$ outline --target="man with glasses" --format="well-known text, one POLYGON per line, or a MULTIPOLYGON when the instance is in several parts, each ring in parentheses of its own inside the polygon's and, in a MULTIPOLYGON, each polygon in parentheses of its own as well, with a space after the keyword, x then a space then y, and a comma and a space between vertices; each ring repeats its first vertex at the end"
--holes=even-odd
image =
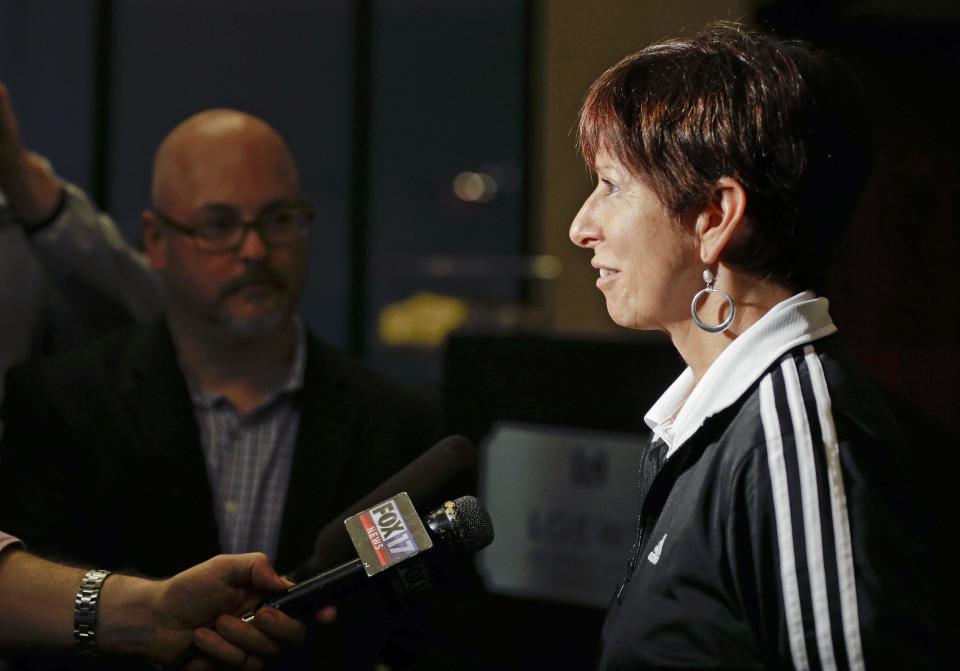
MULTIPOLYGON (((31 550, 109 569, 131 568, 151 576, 170 575, 219 552, 265 552, 281 572, 288 572, 309 557, 316 532, 335 515, 427 447, 435 436, 432 414, 425 405, 312 338, 295 312, 307 268, 307 236, 321 226, 302 196, 296 164, 282 138, 262 120, 233 110, 208 110, 183 121, 162 142, 155 159, 151 206, 142 216, 146 259, 162 279, 167 311, 159 323, 128 329, 42 366, 11 370, 2 417, 7 424, 0 451, 0 526, 25 540, 31 550)), ((377 646, 367 646, 368 660, 343 662, 353 668, 373 667, 377 646)))

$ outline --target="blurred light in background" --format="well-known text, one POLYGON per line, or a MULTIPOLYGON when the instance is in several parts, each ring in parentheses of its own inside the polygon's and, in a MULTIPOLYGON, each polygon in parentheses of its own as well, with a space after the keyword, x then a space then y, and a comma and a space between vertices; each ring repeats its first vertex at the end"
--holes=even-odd
POLYGON ((382 342, 389 345, 435 347, 443 343, 449 333, 460 327, 468 319, 469 311, 467 303, 460 299, 432 293, 421 292, 403 301, 386 306, 380 313, 378 327, 379 335, 382 342))
POLYGON ((453 190, 458 199, 466 202, 483 203, 491 201, 496 195, 499 188, 498 182, 491 174, 484 172, 460 172, 453 180, 453 190))

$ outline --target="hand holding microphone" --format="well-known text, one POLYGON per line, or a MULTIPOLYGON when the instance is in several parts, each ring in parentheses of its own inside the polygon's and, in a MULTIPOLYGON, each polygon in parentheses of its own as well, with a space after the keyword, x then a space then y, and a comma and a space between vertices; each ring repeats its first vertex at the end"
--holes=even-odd
MULTIPOLYGON (((450 436, 441 441, 351 506, 319 532, 313 558, 290 575, 298 582, 287 590, 267 598, 257 607, 241 616, 245 623, 256 623, 256 613, 262 607, 272 607, 294 617, 305 618, 350 592, 372 583, 388 601, 404 603, 416 600, 431 590, 438 572, 442 571, 449 558, 478 551, 493 541, 493 528, 488 514, 474 497, 464 496, 445 503, 421 520, 413 505, 429 505, 449 497, 455 488, 467 487, 475 474, 477 455, 471 441, 460 436, 450 436)), ((182 669, 198 652, 194 647, 166 669, 182 669)))
MULTIPOLYGON (((438 564, 455 555, 472 554, 493 541, 493 529, 489 516, 474 496, 464 496, 449 502, 419 520, 407 493, 401 493, 349 518, 344 522, 354 543, 358 557, 300 582, 283 592, 267 598, 257 608, 270 607, 296 617, 307 615, 364 585, 372 579, 379 582, 382 589, 403 602, 431 589, 430 568, 420 560, 428 552, 438 564)), ((255 609, 241 617, 248 623, 256 618, 255 609)))
MULTIPOLYGON (((265 555, 258 553, 239 555, 219 555, 164 581, 141 581, 150 589, 145 591, 152 596, 153 624, 146 653, 151 659, 168 661, 192 639, 197 647, 210 658, 232 666, 246 666, 251 656, 269 657, 277 654, 281 644, 296 642, 304 637, 304 625, 295 619, 272 613, 258 621, 255 628, 243 625, 237 618, 220 614, 244 608, 255 602, 258 595, 284 588, 289 582, 276 574, 265 555), (197 626, 212 622, 217 617, 217 631, 197 626)), ((125 640, 133 640, 131 623, 101 616, 99 625, 104 635, 114 630, 125 640)), ((117 576, 119 580, 130 581, 139 579, 117 576)), ((122 599, 111 599, 113 604, 122 604, 122 599)))
MULTIPOLYGON (((401 493, 349 517, 344 523, 354 544, 358 557, 322 572, 264 600, 260 605, 241 616, 244 623, 253 623, 260 608, 272 608, 294 617, 304 617, 371 582, 375 582, 382 593, 402 603, 415 600, 432 589, 434 568, 424 559, 431 558, 434 566, 441 566, 451 557, 475 553, 492 542, 494 534, 489 515, 475 497, 465 496, 445 503, 420 520, 407 494, 401 493)), ((197 650, 192 648, 166 670, 171 671, 182 668, 195 657, 197 650)))

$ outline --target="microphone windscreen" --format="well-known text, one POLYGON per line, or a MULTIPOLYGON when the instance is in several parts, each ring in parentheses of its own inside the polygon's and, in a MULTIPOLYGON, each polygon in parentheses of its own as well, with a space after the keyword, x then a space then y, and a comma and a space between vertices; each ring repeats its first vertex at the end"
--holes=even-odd
POLYGON ((312 557, 289 576, 296 581, 314 574, 324 568, 347 561, 356 554, 342 520, 344 520, 400 492, 407 492, 416 508, 420 510, 429 510, 463 490, 466 483, 475 480, 478 461, 477 451, 470 439, 457 435, 452 435, 443 439, 332 519, 317 535, 312 557))
POLYGON ((473 554, 490 544, 494 537, 493 525, 489 514, 476 497, 467 495, 445 503, 423 518, 433 536, 443 545, 457 554, 473 554))

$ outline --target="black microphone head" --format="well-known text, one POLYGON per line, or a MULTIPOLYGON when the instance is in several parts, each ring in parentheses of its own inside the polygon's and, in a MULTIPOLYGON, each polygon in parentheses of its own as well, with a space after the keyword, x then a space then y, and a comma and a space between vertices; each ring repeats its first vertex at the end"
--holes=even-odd
POLYGON ((452 501, 448 501, 425 517, 424 521, 440 543, 455 552, 474 553, 490 544, 494 538, 494 532, 492 522, 487 511, 474 496, 462 496, 452 501))

